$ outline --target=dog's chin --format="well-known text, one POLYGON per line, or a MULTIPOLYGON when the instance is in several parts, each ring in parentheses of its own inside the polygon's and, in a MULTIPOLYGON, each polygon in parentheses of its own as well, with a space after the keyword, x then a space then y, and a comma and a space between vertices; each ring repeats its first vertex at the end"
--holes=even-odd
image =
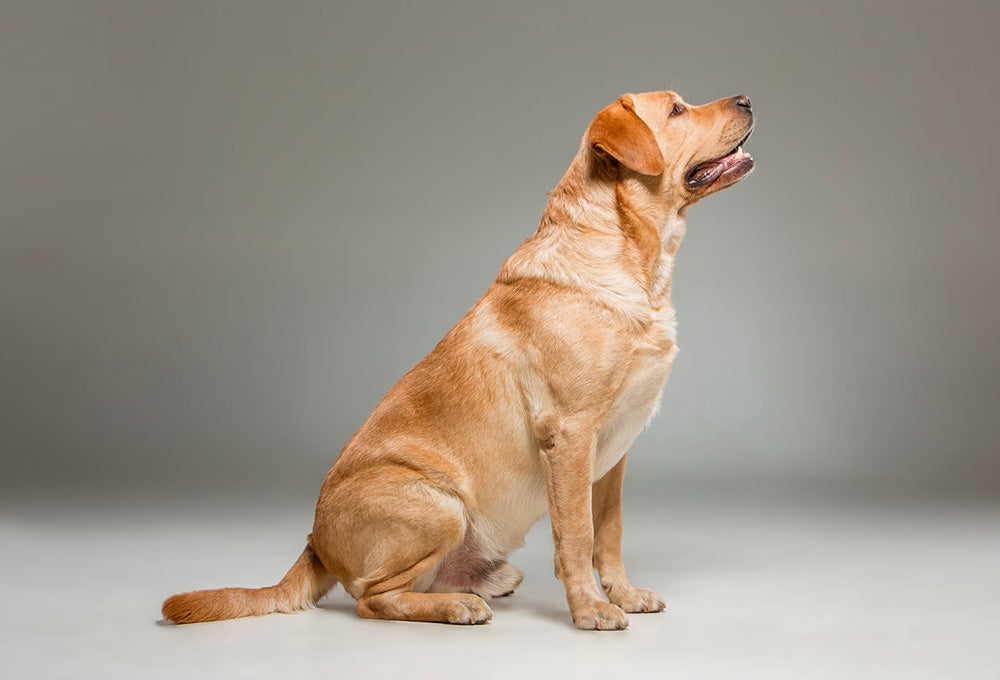
POLYGON ((743 151, 741 144, 729 153, 718 158, 699 163, 690 169, 685 176, 685 183, 688 189, 700 193, 710 190, 717 190, 734 184, 748 175, 754 169, 754 159, 750 154, 743 151))

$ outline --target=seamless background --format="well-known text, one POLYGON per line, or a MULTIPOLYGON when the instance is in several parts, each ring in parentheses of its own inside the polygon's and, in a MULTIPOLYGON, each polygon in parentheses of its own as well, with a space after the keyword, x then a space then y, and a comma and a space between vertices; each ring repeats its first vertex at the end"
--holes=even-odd
POLYGON ((488 287, 504 258, 530 233, 592 115, 623 92, 674 88, 695 104, 743 92, 752 96, 759 123, 750 145, 759 167, 747 182, 693 209, 675 280, 682 352, 664 396, 663 411, 629 458, 636 477, 655 482, 714 482, 998 493, 1000 230, 997 223, 998 9, 996 3, 432 3, 6 2, 0 29, 0 401, 4 486, 8 492, 193 493, 258 487, 312 493, 339 450, 392 383, 428 351, 488 287))
POLYGON ((857 678, 993 678, 998 667, 1000 592, 1000 248, 999 138, 1000 3, 961 1, 438 2, 82 1, 0 1, 0 597, 0 663, 16 677, 384 677, 504 677, 857 678), (320 481, 344 444, 390 386, 427 353, 489 286, 504 259, 529 235, 592 115, 624 92, 675 88, 694 104, 746 92, 753 100, 758 126, 747 147, 759 162, 751 178, 692 209, 674 280, 681 349, 657 419, 632 448, 626 485, 624 555, 634 582, 666 596, 666 614, 633 617, 629 632, 595 638, 572 629, 561 585, 552 578, 550 529, 541 521, 512 559, 528 576, 515 597, 493 602, 494 624, 473 629, 357 620, 351 598, 338 589, 315 612, 185 627, 155 625, 163 597, 190 589, 274 584, 302 548, 320 481))

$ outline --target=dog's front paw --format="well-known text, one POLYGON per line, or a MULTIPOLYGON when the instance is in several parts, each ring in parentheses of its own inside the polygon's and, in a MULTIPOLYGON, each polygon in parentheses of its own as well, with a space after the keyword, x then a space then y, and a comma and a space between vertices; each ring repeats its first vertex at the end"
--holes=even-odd
POLYGON ((625 588, 617 587, 612 587, 607 592, 610 601, 628 613, 650 613, 664 611, 665 603, 662 597, 655 592, 647 589, 629 587, 625 588))
POLYGON ((628 627, 628 618, 623 610, 618 605, 596 600, 573 608, 571 612, 574 623, 577 628, 583 630, 622 630, 628 627))

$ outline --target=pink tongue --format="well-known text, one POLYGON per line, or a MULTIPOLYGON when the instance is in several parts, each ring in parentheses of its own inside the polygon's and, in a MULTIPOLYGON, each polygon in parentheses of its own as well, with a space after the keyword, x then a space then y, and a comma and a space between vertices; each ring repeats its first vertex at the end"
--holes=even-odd
POLYGON ((687 183, 689 187, 697 187, 706 185, 714 181, 721 175, 725 168, 725 163, 717 160, 703 163, 696 167, 694 171, 688 175, 687 183))

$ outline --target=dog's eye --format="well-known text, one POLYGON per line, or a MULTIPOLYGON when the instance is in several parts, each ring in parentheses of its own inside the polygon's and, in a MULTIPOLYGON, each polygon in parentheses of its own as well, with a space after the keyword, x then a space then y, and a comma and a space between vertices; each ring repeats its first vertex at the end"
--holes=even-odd
POLYGON ((675 103, 670 113, 671 118, 672 117, 680 115, 685 112, 685 107, 679 103, 675 103))

